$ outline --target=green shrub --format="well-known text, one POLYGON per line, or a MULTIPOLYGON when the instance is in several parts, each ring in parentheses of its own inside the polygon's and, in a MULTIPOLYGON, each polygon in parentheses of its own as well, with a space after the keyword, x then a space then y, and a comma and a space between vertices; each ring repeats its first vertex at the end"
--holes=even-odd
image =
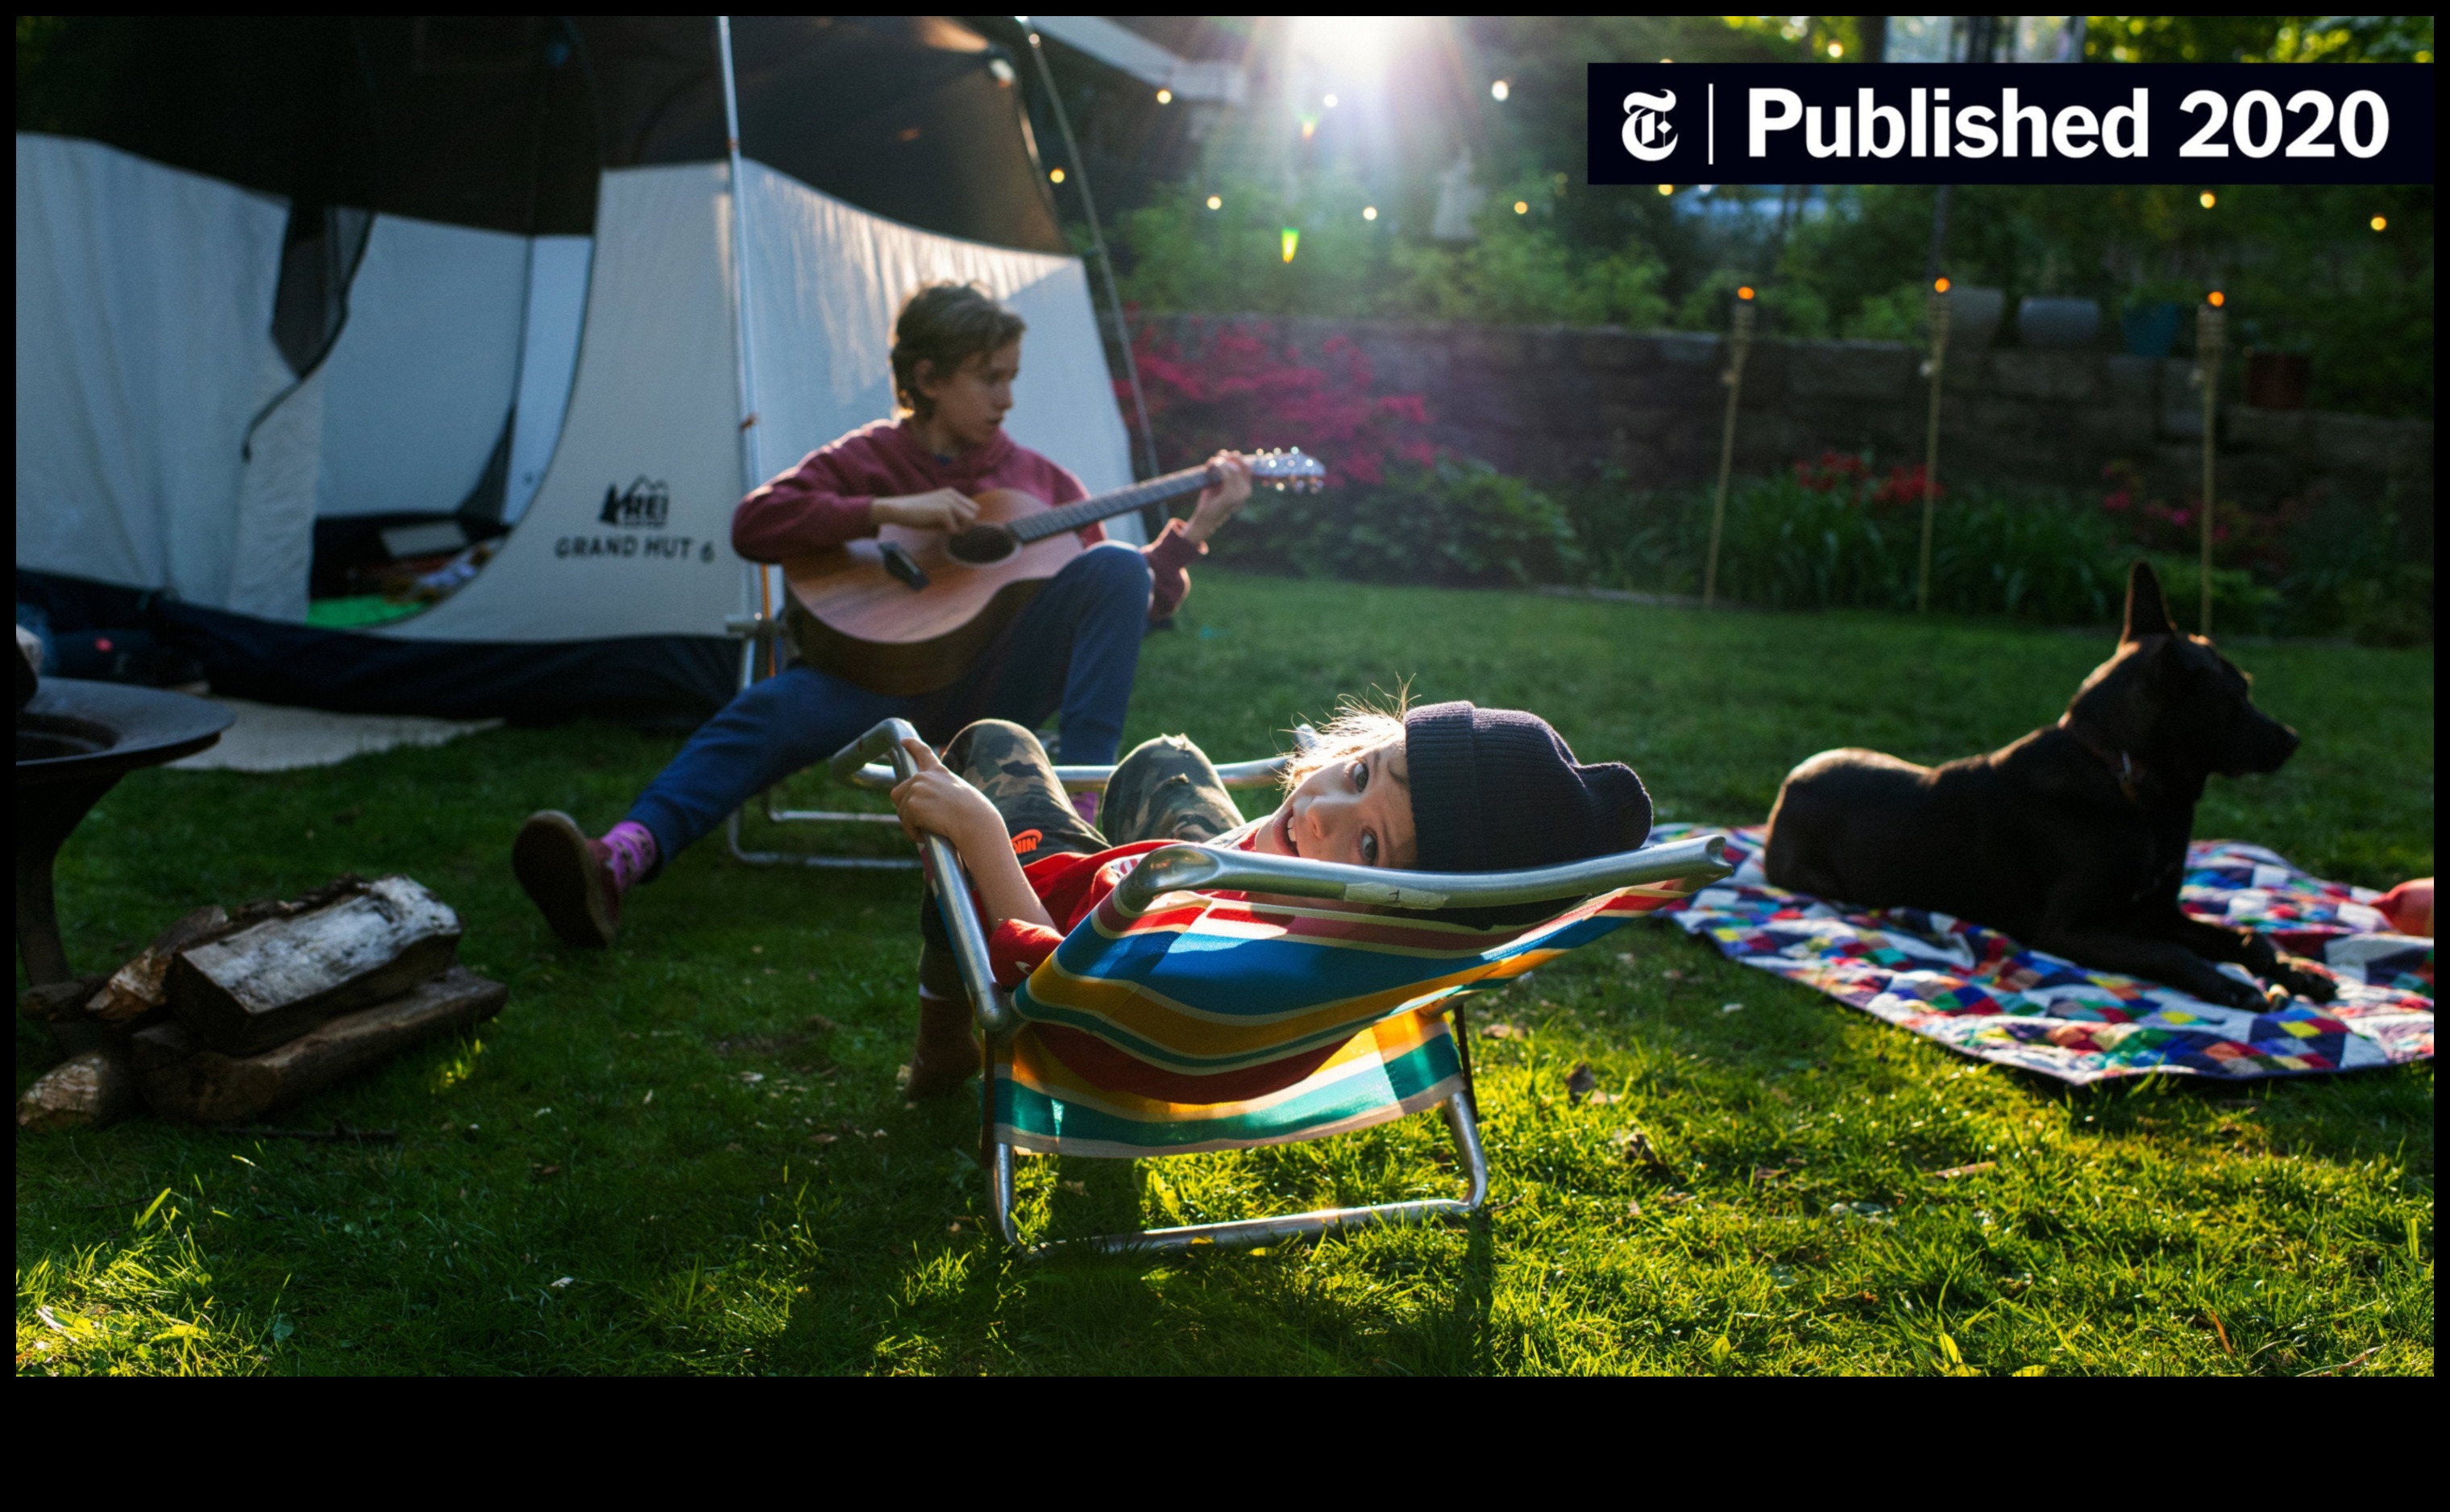
POLYGON ((1481 461, 1444 456, 1429 464, 1395 463, 1378 484, 1339 487, 1318 494, 1257 495, 1233 529, 1217 535, 1211 549, 1221 562, 1307 576, 1451 586, 1517 587, 1579 579, 1582 570, 1572 524, 1552 496, 1481 461))
POLYGON ((2285 605, 2285 630, 2302 634, 2349 633, 2362 644, 2397 646, 2420 644, 2431 640, 2433 572, 2425 543, 2408 540, 2397 512, 2326 494, 2285 511, 2273 533, 2279 538, 2279 584, 2285 605))
MULTIPOLYGON (((1794 476, 1740 479, 1730 491, 1716 591, 1721 598, 1784 609, 1914 609, 1920 538, 1919 487, 1909 469, 1876 487, 1833 488, 1794 476)), ((1970 489, 1947 494, 1935 505, 1934 528, 1932 605, 1948 611, 2004 614, 2052 623, 2100 623, 2116 616, 2130 553, 2121 553, 2096 508, 2062 495, 1970 489)), ((1638 491, 1614 475, 1563 494, 1591 581, 1598 585, 1692 596, 1701 591, 1713 504, 1710 490, 1638 491)))

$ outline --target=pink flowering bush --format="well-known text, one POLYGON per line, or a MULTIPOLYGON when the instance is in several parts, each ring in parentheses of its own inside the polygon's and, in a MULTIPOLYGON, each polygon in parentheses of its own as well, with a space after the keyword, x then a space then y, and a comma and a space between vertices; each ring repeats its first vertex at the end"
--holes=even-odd
POLYGON ((1566 516, 1546 494, 1481 462, 1439 452, 1428 440, 1429 416, 1421 395, 1378 395, 1367 357, 1346 337, 1330 338, 1314 361, 1246 327, 1228 325, 1213 333, 1196 354, 1141 333, 1134 346, 1162 466, 1191 466, 1219 449, 1299 448, 1328 465, 1328 488, 1318 494, 1259 493, 1237 525, 1216 537, 1212 549, 1220 561, 1270 571, 1370 580, 1489 586, 1563 580, 1575 571, 1576 550, 1566 516))
MULTIPOLYGON (((1241 327, 1226 326, 1196 356, 1185 355, 1178 342, 1159 341, 1144 330, 1136 335, 1134 349, 1162 466, 1171 469, 1193 465, 1218 449, 1298 448, 1328 461, 1339 479, 1368 485, 1381 483, 1390 466, 1403 461, 1425 467, 1434 459, 1425 402, 1420 395, 1375 395, 1372 366, 1355 345, 1340 334, 1328 339, 1315 365, 1241 327)), ((1132 397, 1123 390, 1118 397, 1128 409, 1132 397)))

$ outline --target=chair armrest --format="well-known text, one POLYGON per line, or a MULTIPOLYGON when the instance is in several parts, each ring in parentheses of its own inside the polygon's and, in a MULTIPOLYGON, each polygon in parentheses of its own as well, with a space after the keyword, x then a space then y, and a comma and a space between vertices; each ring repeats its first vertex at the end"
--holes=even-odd
MULTIPOLYGON (((920 846, 962 975, 971 994, 976 1018, 989 1037, 1005 1033, 1017 1022, 1006 995, 996 985, 986 942, 988 937, 956 850, 948 840, 932 832, 922 834, 920 846)), ((857 785, 887 788, 915 772, 918 766, 901 742, 919 738, 909 722, 889 717, 837 752, 827 764, 835 779, 850 783, 872 772, 882 774, 882 783, 855 782, 857 785), (877 757, 886 757, 891 765, 874 764, 877 757)))
MULTIPOLYGON (((831 764, 832 776, 844 785, 873 791, 887 791, 901 780, 894 767, 875 760, 884 751, 867 749, 865 737, 834 757, 831 764)), ((1260 788, 1277 785, 1290 757, 1278 756, 1220 766, 1216 768, 1225 787, 1238 789, 1260 788)), ((1117 768, 1113 766, 1058 766, 1053 770, 1066 791, 1103 790, 1117 768)))
POLYGON ((1336 900, 1411 910, 1494 906, 1583 898, 1626 886, 1683 879, 1715 881, 1733 874, 1723 858, 1725 835, 1707 835, 1546 868, 1481 873, 1403 871, 1185 844, 1168 846, 1148 854, 1116 889, 1117 903, 1128 914, 1143 913, 1160 894, 1181 890, 1231 890, 1336 900))

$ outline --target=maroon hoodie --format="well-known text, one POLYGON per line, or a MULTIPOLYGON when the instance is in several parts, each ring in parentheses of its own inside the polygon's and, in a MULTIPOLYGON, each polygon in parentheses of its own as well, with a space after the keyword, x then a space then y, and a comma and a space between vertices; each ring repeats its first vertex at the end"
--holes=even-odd
MULTIPOLYGON (((867 512, 874 498, 909 495, 947 487, 971 495, 1000 488, 1019 488, 1057 507, 1085 497, 1085 489, 1071 472, 999 432, 986 443, 944 460, 935 457, 917 437, 908 421, 878 420, 808 454, 796 467, 749 494, 736 508, 732 525, 732 549, 746 559, 771 563, 875 534, 867 512)), ((1188 562, 1207 550, 1188 537, 1184 522, 1173 519, 1156 541, 1142 549, 1153 574, 1151 619, 1168 616, 1188 593, 1188 562)), ((1079 532, 1082 540, 1093 545, 1106 538, 1101 526, 1093 524, 1079 532)))

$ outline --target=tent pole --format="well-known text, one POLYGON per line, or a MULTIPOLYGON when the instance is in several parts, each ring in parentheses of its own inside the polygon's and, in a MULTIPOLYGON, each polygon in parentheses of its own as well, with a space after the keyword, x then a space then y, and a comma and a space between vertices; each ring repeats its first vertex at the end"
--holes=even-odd
MULTIPOLYGON (((747 262, 744 171, 729 16, 716 17, 718 54, 726 116, 731 219, 731 258, 735 298, 738 402, 741 415, 739 433, 744 495, 764 482, 755 391, 750 291, 747 262)), ((772 599, 768 568, 749 563, 754 586, 743 606, 744 611, 765 613, 772 599)), ((756 642, 750 642, 751 662, 745 670, 744 681, 754 677, 753 658, 756 642)))
POLYGON ((1134 400, 1146 471, 1142 476, 1155 477, 1160 469, 1133 346, 1133 338, 1119 297, 1118 288, 1078 145, 1046 58, 1040 34, 1028 25, 1027 17, 1016 17, 1022 27, 1078 184, 1096 259, 1103 273, 1110 307, 1114 316, 1127 381, 1134 400))

